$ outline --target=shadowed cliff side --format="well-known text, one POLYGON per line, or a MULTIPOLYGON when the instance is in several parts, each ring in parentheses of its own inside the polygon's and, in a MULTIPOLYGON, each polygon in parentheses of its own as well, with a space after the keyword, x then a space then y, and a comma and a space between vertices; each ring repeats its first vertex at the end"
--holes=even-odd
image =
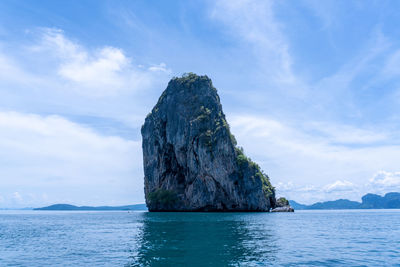
POLYGON ((145 191, 146 203, 150 211, 266 211, 275 206, 275 193, 267 175, 263 173, 258 165, 245 156, 242 149, 236 147, 236 141, 225 118, 217 91, 213 86, 211 80, 206 76, 199 76, 191 73, 179 78, 173 78, 146 119, 141 129, 143 141, 143 157, 145 180, 145 191))

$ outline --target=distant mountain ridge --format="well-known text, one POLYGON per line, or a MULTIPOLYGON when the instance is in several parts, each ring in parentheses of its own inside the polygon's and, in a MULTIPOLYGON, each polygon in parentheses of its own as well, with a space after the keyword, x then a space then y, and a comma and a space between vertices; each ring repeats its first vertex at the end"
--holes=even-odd
MULTIPOLYGON (((368 193, 362 197, 362 202, 353 201, 345 199, 340 199, 332 201, 319 202, 309 205, 301 204, 293 200, 288 201, 295 210, 317 210, 340 209, 400 209, 400 193, 396 192, 391 192, 382 196, 375 194, 368 193)), ((95 207, 91 206, 78 206, 67 204, 57 204, 40 208, 36 208, 33 210, 57 210, 94 211, 131 210, 147 210, 146 204, 140 204, 121 206, 99 206, 95 207)))
POLYGON ((67 210, 72 211, 70 210, 81 211, 103 211, 122 210, 147 210, 147 208, 145 204, 140 204, 121 206, 99 206, 95 207, 91 206, 78 206, 67 204, 56 204, 49 206, 40 208, 36 208, 33 210, 67 210))
POLYGON ((391 192, 382 196, 370 193, 363 196, 362 198, 362 202, 352 201, 345 199, 339 199, 334 201, 318 202, 311 205, 307 205, 301 204, 293 200, 289 201, 291 206, 296 210, 304 210, 327 209, 400 209, 400 193, 395 192, 391 192))

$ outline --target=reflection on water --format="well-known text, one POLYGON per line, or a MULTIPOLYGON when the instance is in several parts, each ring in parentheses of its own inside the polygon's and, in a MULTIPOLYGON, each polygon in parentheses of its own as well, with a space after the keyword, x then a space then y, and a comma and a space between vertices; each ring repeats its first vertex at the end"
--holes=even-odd
POLYGON ((98 212, 6 211, 0 212, 0 266, 28 266, 32 267, 53 266, 213 266, 361 266, 400 266, 400 210, 344 210, 340 211, 297 211, 293 213, 163 213, 129 212, 98 212))
POLYGON ((248 266, 252 263, 266 264, 274 262, 277 249, 275 232, 273 227, 266 227, 265 221, 271 218, 265 214, 245 213, 142 213, 142 224, 139 228, 137 249, 132 251, 131 260, 131 266, 174 266, 178 265, 197 266, 230 266, 244 265, 248 266))

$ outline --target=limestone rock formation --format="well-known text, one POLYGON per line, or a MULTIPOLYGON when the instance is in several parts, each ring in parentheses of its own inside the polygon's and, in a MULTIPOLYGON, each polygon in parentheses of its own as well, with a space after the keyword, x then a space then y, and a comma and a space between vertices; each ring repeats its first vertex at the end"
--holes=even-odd
POLYGON ((263 173, 258 165, 245 156, 242 149, 236 147, 236 141, 225 118, 217 91, 213 86, 211 80, 206 76, 200 76, 190 73, 178 78, 173 78, 146 119, 141 131, 142 135, 143 159, 145 179, 145 193, 146 201, 149 211, 268 211, 275 206, 275 193, 267 175, 263 173))
POLYGON ((277 207, 271 210, 271 212, 294 212, 294 209, 290 206, 285 206, 283 207, 277 207))
POLYGON ((289 202, 286 198, 282 197, 280 197, 276 202, 276 207, 271 210, 273 212, 294 212, 294 209, 290 206, 289 202))

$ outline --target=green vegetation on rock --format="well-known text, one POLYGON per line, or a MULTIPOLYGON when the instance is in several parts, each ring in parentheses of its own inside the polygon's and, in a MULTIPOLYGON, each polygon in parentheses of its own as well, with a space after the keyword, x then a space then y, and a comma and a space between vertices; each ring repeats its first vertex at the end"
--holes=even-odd
MULTIPOLYGON (((206 127, 200 137, 204 144, 206 144, 207 148, 211 151, 216 141, 219 131, 223 130, 227 132, 234 147, 237 159, 237 163, 239 167, 239 173, 240 177, 244 177, 244 170, 250 169, 252 173, 252 178, 261 180, 263 193, 267 198, 275 196, 275 189, 270 183, 268 175, 263 172, 258 164, 254 162, 244 154, 243 148, 237 146, 237 142, 235 136, 231 132, 230 127, 226 119, 224 114, 220 111, 217 115, 212 118, 213 111, 210 107, 200 106, 197 112, 198 115, 195 120, 204 122, 204 127, 206 127), (210 129, 210 125, 207 123, 210 119, 214 119, 214 127, 210 129)), ((193 73, 186 73, 180 78, 174 78, 180 83, 190 86, 197 80, 205 81, 210 79, 206 76, 198 76, 193 73)))
POLYGON ((211 110, 208 108, 203 107, 205 106, 201 106, 200 109, 198 117, 197 116, 196 120, 204 120, 208 119, 211 113, 211 110))
POLYGON ((288 206, 289 205, 289 201, 285 198, 283 197, 279 197, 281 198, 277 199, 276 205, 277 207, 281 207, 288 206))
POLYGON ((244 154, 244 151, 242 147, 235 147, 236 154, 237 158, 237 163, 239 167, 239 174, 242 178, 244 175, 243 170, 247 169, 245 168, 250 168, 254 173, 253 179, 256 178, 261 180, 262 184, 262 189, 264 193, 264 194, 267 198, 275 195, 275 189, 270 183, 268 175, 263 172, 258 164, 254 162, 244 154))
MULTIPOLYGON (((202 81, 211 81, 207 75, 205 75, 199 76, 192 72, 188 72, 190 73, 184 73, 181 78, 177 77, 175 77, 171 80, 178 82, 178 83, 187 87, 191 87, 195 84, 202 81)), ((214 89, 216 90, 215 87, 214 89)))
POLYGON ((173 206, 178 200, 178 198, 175 192, 170 190, 159 189, 154 192, 149 193, 148 195, 148 199, 151 203, 151 204, 167 206, 173 206))
POLYGON ((275 193, 267 175, 263 173, 260 167, 244 154, 242 149, 237 147, 237 143, 223 112, 219 96, 211 80, 206 75, 200 76, 193 73, 186 73, 181 77, 172 79, 147 118, 141 130, 143 138, 142 144, 144 160, 146 203, 151 211, 171 210, 200 211, 266 211, 275 206, 275 193), (207 176, 212 178, 202 182, 207 176))
MULTIPOLYGON (((222 118, 223 123, 223 127, 225 127, 229 134, 230 138, 232 142, 235 147, 237 146, 237 142, 235 136, 231 133, 229 124, 227 122, 225 118, 222 118)), ((242 155, 243 153, 243 148, 242 150, 242 155)))

